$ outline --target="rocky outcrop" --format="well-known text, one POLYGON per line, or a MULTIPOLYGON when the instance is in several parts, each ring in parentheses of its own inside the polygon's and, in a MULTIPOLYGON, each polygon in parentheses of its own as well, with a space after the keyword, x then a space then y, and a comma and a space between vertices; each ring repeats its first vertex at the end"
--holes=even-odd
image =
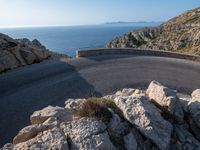
POLYGON ((77 99, 70 99, 65 102, 65 108, 49 106, 41 110, 34 112, 30 119, 32 124, 24 128, 14 137, 13 142, 5 145, 1 150, 41 149, 78 150, 103 150, 144 150, 148 149, 175 150, 180 150, 184 149, 191 150, 200 150, 199 127, 199 102, 200 90, 196 90, 189 96, 184 97, 186 100, 179 96, 180 94, 168 88, 156 81, 152 81, 146 91, 137 89, 127 88, 117 92, 112 95, 104 96, 103 98, 77 99), (90 104, 95 104, 96 109, 90 109, 94 107, 90 104), (175 119, 178 115, 182 120, 175 119), (91 113, 88 116, 85 112, 91 113), (106 112, 109 111, 109 116, 106 112), (107 117, 106 119, 101 117, 107 117))
MULTIPOLYGON (((61 57, 60 55, 50 51, 43 46, 39 41, 35 39, 32 41, 31 41, 27 39, 13 39, 10 37, 6 35, 0 33, 0 72, 19 67, 32 64, 34 63, 41 62, 41 61, 51 57, 56 58, 61 57)), ((69 58, 70 57, 66 56, 64 57, 69 58)), ((62 56, 63 58, 64 56, 64 55, 62 56)))
POLYGON ((108 48, 135 48, 148 49, 161 50, 174 51, 184 53, 195 54, 200 55, 200 22, 199 24, 200 18, 200 8, 196 8, 196 9, 189 11, 186 12, 177 17, 174 18, 165 23, 164 23, 157 27, 150 27, 137 30, 116 38, 109 43, 107 45, 108 48))
POLYGON ((149 86, 146 92, 148 96, 148 98, 154 102, 156 106, 157 105, 160 106, 161 109, 165 109, 162 111, 165 111, 172 115, 173 116, 178 120, 180 121, 182 120, 184 116, 180 101, 176 94, 176 92, 162 85, 156 81, 152 81, 149 86))
POLYGON ((163 119, 158 111, 155 107, 155 106, 150 103, 147 99, 147 98, 142 95, 138 94, 133 94, 132 96, 128 97, 119 96, 114 100, 117 106, 121 109, 123 113, 125 118, 132 124, 136 126, 140 131, 143 134, 148 138, 154 142, 160 149, 167 149, 169 145, 171 137, 172 127, 172 125, 167 121, 163 119))

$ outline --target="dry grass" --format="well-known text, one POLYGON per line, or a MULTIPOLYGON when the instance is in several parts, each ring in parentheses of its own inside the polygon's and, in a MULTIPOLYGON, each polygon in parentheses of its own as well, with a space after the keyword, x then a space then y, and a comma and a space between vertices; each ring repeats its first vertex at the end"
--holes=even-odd
POLYGON ((90 98, 86 100, 83 104, 79 110, 78 108, 76 115, 81 118, 84 117, 94 117, 98 119, 99 120, 103 121, 105 123, 109 123, 110 119, 111 119, 112 115, 111 113, 103 102, 103 100, 99 98, 90 98))

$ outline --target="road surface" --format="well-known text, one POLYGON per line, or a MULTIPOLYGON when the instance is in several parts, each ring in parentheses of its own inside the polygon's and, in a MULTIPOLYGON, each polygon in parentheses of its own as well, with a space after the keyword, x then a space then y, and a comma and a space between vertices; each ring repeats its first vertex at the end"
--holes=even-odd
POLYGON ((16 135, 19 130, 30 123, 29 118, 33 111, 40 109, 49 105, 55 105, 64 106, 64 101, 70 98, 74 98, 96 96, 100 96, 110 94, 119 89, 126 87, 138 87, 143 88, 147 86, 151 80, 156 80, 168 86, 181 92, 190 94, 195 89, 200 88, 200 63, 191 61, 172 58, 155 57, 145 56, 121 55, 107 55, 103 56, 100 56, 85 58, 74 59, 68 62, 57 61, 55 60, 48 60, 41 63, 19 68, 0 75, 0 147, 7 142, 11 142, 11 139, 16 135))

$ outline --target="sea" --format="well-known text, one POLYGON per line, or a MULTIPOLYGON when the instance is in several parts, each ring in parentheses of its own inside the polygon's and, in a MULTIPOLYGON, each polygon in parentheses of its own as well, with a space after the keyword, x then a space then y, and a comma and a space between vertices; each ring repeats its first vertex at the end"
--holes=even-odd
POLYGON ((8 35, 13 38, 17 39, 22 38, 27 38, 31 40, 36 39, 38 39, 44 46, 50 50, 58 53, 65 54, 72 57, 75 57, 76 51, 77 50, 82 50, 100 48, 105 48, 107 43, 116 37, 121 36, 131 31, 141 28, 145 26, 152 26, 157 25, 157 23, 153 24, 125 24, 121 23, 119 24, 112 24, 94 25, 80 26, 46 27, 40 27, 12 28, 2 28, 0 29, 0 33, 3 33, 8 35))

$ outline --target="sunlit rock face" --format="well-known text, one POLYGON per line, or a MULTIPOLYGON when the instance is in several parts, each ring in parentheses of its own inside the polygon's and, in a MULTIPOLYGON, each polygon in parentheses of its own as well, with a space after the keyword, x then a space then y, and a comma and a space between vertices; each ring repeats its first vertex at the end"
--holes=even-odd
POLYGON ((108 48, 125 48, 129 47, 132 48, 141 48, 148 49, 161 50, 174 51, 184 53, 195 54, 200 55, 200 8, 196 8, 196 9, 189 11, 186 12, 180 15, 157 27, 149 27, 133 31, 123 36, 115 38, 109 43, 107 45, 108 48))

